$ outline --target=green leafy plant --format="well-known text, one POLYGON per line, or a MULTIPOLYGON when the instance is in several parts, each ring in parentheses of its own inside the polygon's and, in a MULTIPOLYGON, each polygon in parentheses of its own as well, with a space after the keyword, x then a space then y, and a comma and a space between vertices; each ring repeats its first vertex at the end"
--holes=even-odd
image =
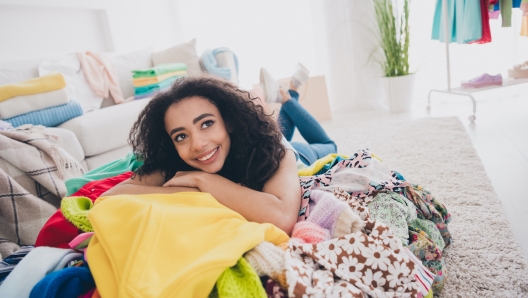
POLYGON ((373 0, 377 22, 379 30, 380 43, 384 54, 384 60, 380 62, 385 76, 390 77, 408 75, 409 73, 409 20, 409 8, 410 0, 403 0, 403 9, 401 13, 398 8, 398 0, 373 0))

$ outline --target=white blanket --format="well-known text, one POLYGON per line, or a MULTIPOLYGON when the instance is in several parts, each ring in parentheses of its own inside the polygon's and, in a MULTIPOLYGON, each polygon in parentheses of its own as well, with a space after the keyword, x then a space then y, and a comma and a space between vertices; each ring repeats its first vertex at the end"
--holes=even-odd
POLYGON ((17 96, 7 100, 0 102, 0 119, 7 119, 31 112, 43 109, 68 103, 70 101, 66 88, 49 92, 30 95, 17 96))

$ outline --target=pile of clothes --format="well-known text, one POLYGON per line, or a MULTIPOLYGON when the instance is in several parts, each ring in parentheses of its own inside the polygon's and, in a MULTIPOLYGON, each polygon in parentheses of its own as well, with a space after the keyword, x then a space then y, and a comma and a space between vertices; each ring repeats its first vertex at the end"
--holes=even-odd
POLYGON ((44 293, 49 297, 106 297, 129 296, 154 297, 191 296, 208 297, 275 297, 308 296, 335 297, 430 297, 442 289, 446 272, 441 252, 452 243, 447 226, 450 216, 445 207, 421 186, 409 183, 400 173, 391 170, 377 157, 364 148, 351 156, 330 155, 299 171, 302 199, 298 220, 290 237, 273 225, 248 222, 237 213, 218 203, 210 194, 204 193, 99 196, 108 189, 129 178, 142 163, 132 153, 121 159, 66 182, 68 196, 62 200, 61 207, 48 221, 39 234, 35 248, 19 261, 18 265, 9 267, 11 271, 0 286, 0 295, 26 297, 44 293), (30 269, 32 278, 21 279, 30 269))
POLYGON ((59 125, 68 120, 83 114, 83 110, 78 102, 70 100, 66 87, 66 83, 62 73, 54 72, 47 75, 18 83, 2 85, 0 87, 0 119, 16 127, 27 123, 52 127, 59 125))
POLYGON ((183 63, 173 63, 169 64, 164 64, 156 66, 152 68, 140 70, 133 70, 133 83, 135 91, 135 99, 140 99, 154 96, 158 93, 167 90, 175 80, 184 76, 187 74, 187 66, 183 63))

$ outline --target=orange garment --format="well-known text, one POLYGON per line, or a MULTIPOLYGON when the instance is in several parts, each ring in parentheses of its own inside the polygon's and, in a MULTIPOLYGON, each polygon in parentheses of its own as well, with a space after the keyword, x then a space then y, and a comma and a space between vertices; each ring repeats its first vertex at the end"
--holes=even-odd
POLYGON ((115 103, 121 103, 125 102, 113 63, 109 58, 102 54, 86 51, 88 52, 78 52, 77 55, 84 73, 86 79, 91 88, 97 96, 104 98, 108 98, 111 93, 115 103))

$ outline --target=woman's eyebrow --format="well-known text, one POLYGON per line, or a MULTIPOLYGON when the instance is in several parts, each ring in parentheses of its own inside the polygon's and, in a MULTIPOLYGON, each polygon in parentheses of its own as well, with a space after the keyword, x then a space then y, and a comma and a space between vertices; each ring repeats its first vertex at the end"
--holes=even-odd
POLYGON ((214 118, 214 115, 209 113, 205 113, 197 117, 193 120, 193 124, 195 124, 202 119, 208 116, 213 116, 214 118))
MULTIPOLYGON (((193 120, 193 124, 195 124, 202 119, 209 116, 213 116, 214 118, 214 115, 209 113, 205 113, 197 117, 193 120)), ((179 131, 184 130, 184 128, 183 127, 179 127, 171 130, 169 135, 171 136, 175 133, 179 131)))

